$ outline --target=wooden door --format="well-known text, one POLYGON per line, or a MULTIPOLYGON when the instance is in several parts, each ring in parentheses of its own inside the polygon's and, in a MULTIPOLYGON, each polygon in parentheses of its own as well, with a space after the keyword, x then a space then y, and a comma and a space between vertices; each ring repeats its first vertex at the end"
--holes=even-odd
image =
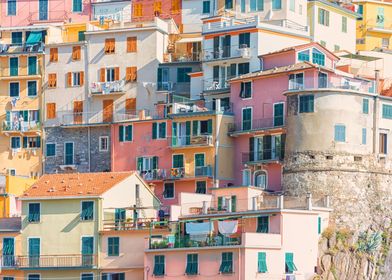
POLYGON ((113 100, 103 100, 103 122, 112 122, 113 120, 113 100))
POLYGON ((83 101, 74 101, 74 123, 77 124, 81 124, 83 120, 83 101))

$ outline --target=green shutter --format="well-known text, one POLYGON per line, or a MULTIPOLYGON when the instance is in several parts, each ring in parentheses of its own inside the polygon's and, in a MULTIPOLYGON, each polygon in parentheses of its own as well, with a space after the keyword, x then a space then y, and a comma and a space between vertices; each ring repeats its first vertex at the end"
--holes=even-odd
POLYGON ((285 255, 285 259, 286 271, 289 273, 294 273, 292 272, 297 271, 297 269, 294 263, 294 254, 292 253, 286 253, 285 255))
POLYGON ((192 124, 192 135, 194 136, 198 135, 198 131, 199 121, 195 120, 197 121, 193 121, 192 124))
POLYGON ((119 142, 123 142, 124 140, 124 127, 125 126, 121 125, 119 127, 119 142))
POLYGON ((237 202, 236 196, 231 196, 231 211, 234 212, 236 211, 236 200, 237 202))
POLYGON ((159 138, 164 139, 162 138, 166 138, 166 122, 163 122, 159 124, 159 138))
POLYGON ((211 136, 212 132, 212 119, 209 119, 207 125, 207 130, 208 134, 210 134, 211 136))
POLYGON ((36 75, 37 73, 37 57, 33 56, 35 57, 28 57, 28 75, 36 75))
POLYGON ((222 206, 223 198, 222 197, 218 197, 218 204, 217 208, 218 206, 218 211, 222 210, 222 206))
POLYGON ((159 276, 163 276, 165 273, 165 256, 161 255, 156 255, 154 258, 154 266, 153 275, 159 276))
POLYGON ((172 146, 177 146, 177 124, 178 123, 174 122, 172 124, 172 146))
POLYGON ((108 240, 108 255, 111 256, 119 256, 119 237, 109 237, 108 240))
POLYGON ((190 145, 190 141, 191 129, 191 123, 190 121, 186 121, 186 145, 190 145))
POLYGON ((23 148, 27 148, 28 144, 27 146, 28 142, 28 137, 24 136, 23 139, 23 148))
POLYGON ((143 169, 143 159, 142 157, 138 157, 137 160, 137 169, 138 171, 142 171, 143 169))
POLYGON ((126 141, 132 141, 133 137, 133 127, 132 125, 128 125, 126 128, 126 141))
POLYGON ((322 221, 320 216, 319 218, 318 216, 318 234, 321 234, 321 221, 322 221))
POLYGON ((258 272, 261 273, 265 273, 269 270, 267 270, 266 259, 266 253, 264 252, 259 252, 258 255, 258 272))
POLYGON ((154 156, 152 159, 152 169, 158 169, 158 156, 154 156))
POLYGON ((157 123, 154 122, 152 125, 152 139, 157 139, 157 123))

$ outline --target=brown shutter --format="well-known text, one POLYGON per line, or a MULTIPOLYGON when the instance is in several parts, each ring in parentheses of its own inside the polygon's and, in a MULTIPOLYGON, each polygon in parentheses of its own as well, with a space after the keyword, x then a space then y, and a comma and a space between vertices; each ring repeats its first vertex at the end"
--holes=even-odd
POLYGON ((56 118, 56 103, 47 103, 46 105, 47 109, 46 107, 47 113, 47 119, 52 119, 56 118))
POLYGON ((84 71, 81 71, 80 74, 80 86, 83 86, 84 84, 84 71))
POLYGON ((79 46, 74 46, 72 52, 72 60, 80 60, 81 54, 81 47, 79 46))
POLYGON ((115 74, 114 79, 116 80, 120 80, 120 74, 119 67, 115 67, 114 70, 115 70, 115 74))
POLYGON ((104 50, 105 53, 109 53, 110 45, 110 40, 109 39, 105 39, 105 43, 104 50))
POLYGON ((48 87, 51 88, 55 88, 57 85, 57 74, 55 73, 50 73, 52 74, 48 74, 48 87))
POLYGON ((72 87, 72 72, 68 72, 67 75, 67 87, 72 87))
POLYGON ((127 114, 131 114, 135 112, 136 110, 136 98, 129 98, 125 100, 125 109, 127 114))
POLYGON ((100 71, 100 82, 105 82, 106 78, 105 80, 106 69, 105 68, 101 68, 100 71))
POLYGON ((74 110, 73 108, 74 116, 74 123, 78 124, 82 123, 83 115, 83 101, 74 101, 74 110))
POLYGON ((51 48, 50 51, 50 61, 53 62, 57 62, 58 60, 58 48, 51 48))
POLYGON ((129 72, 130 70, 130 74, 129 81, 134 82, 137 80, 137 67, 133 66, 128 68, 130 68, 129 72))
POLYGON ((127 40, 127 52, 137 52, 137 37, 128 37, 127 40))

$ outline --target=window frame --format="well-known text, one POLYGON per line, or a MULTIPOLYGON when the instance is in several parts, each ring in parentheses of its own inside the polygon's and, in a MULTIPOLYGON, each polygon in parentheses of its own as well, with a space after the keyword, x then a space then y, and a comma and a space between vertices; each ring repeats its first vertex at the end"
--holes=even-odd
MULTIPOLYGON (((314 94, 305 94, 303 95, 299 95, 298 98, 298 112, 299 114, 308 113, 313 113, 315 112, 314 107, 315 109, 314 102, 315 104, 314 94), (307 110, 303 110, 307 108, 305 108, 301 109, 301 98, 309 97, 308 98, 312 97, 312 105, 310 109, 310 106, 307 110)), ((309 100, 305 101, 308 103, 311 101, 309 100)))
POLYGON ((84 200, 80 201, 80 215, 79 217, 80 221, 85 222, 90 222, 95 220, 95 201, 93 200, 84 200), (83 213, 83 203, 89 203, 91 202, 92 204, 92 217, 88 219, 84 219, 82 215, 83 213))
POLYGON ((346 143, 347 141, 346 129, 346 125, 342 124, 335 124, 334 127, 334 142, 346 143))
POLYGON ((7 16, 17 16, 17 0, 7 0, 7 16), (9 13, 10 9, 10 5, 8 4, 11 2, 13 2, 15 6, 15 10, 13 15, 13 13, 9 13))
POLYGON ((9 82, 9 97, 20 97, 20 82, 18 81, 13 81, 9 82), (12 96, 11 93, 11 84, 17 84, 18 86, 18 95, 16 96, 12 96))
POLYGON ((41 221, 41 203, 39 202, 29 202, 28 205, 28 216, 27 214, 28 223, 40 223, 41 221), (37 220, 31 220, 30 217, 31 213, 30 215, 30 205, 31 205, 34 204, 39 205, 39 209, 38 218, 37 220))
POLYGON ((76 0, 76 1, 80 1, 80 10, 75 10, 75 4, 75 0, 72 0, 72 13, 82 13, 83 11, 83 1, 81 0, 76 0))
POLYGON ((116 236, 109 236, 107 239, 107 255, 113 257, 121 256, 120 255, 120 237, 116 236), (111 244, 110 240, 112 240, 114 243, 114 240, 117 240, 117 244, 113 243, 111 244))
POLYGON ((29 80, 31 81, 26 81, 27 95, 28 97, 33 98, 38 96, 38 82, 35 80, 29 80), (36 87, 35 85, 35 95, 30 95, 29 88, 30 90, 29 84, 31 83, 35 83, 36 87))
POLYGON ((45 157, 55 157, 56 155, 56 143, 51 142, 47 142, 46 144, 45 142, 45 157), (54 154, 52 155, 48 155, 47 153, 48 149, 48 145, 54 145, 54 154))
POLYGON ((109 150, 109 136, 99 136, 99 152, 108 152, 109 150), (103 139, 106 139, 106 149, 102 149, 102 148, 101 144, 103 139))
POLYGON ((21 149, 22 147, 22 145, 21 136, 11 136, 10 139, 10 145, 11 149, 21 149), (19 147, 13 148, 12 145, 13 144, 12 141, 13 143, 12 139, 17 139, 15 138, 19 138, 19 147))
POLYGON ((162 195, 165 200, 171 200, 175 199, 176 195, 175 194, 175 182, 164 182, 163 187, 163 191, 162 195), (173 188, 173 196, 171 197, 166 196, 166 185, 168 184, 172 184, 173 188))

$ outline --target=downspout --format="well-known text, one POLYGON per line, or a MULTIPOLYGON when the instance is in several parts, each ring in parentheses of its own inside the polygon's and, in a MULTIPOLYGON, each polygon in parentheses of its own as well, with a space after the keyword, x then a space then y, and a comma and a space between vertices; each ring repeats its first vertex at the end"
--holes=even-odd
POLYGON ((42 108, 39 112, 41 123, 41 157, 42 159, 40 165, 41 163, 41 174, 39 175, 43 175, 45 172, 44 173, 45 162, 46 160, 44 151, 46 136, 43 124, 44 122, 44 115, 42 112, 44 111, 46 102, 45 101, 45 95, 46 91, 44 89, 44 78, 46 73, 45 72, 46 67, 45 66, 45 54, 42 54, 42 58, 41 75, 41 97, 42 95, 41 102, 41 108, 42 108))
MULTIPOLYGON (((85 39, 84 57, 85 67, 85 83, 84 87, 85 93, 85 101, 87 101, 87 102, 83 102, 83 107, 85 103, 86 103, 87 115, 87 119, 89 116, 90 109, 89 102, 90 104, 89 95, 89 68, 88 66, 89 64, 88 46, 86 38, 85 39)), ((90 173, 91 171, 91 148, 90 150, 91 145, 90 140, 91 142, 90 127, 89 125, 88 128, 88 169, 90 173)))
POLYGON ((215 111, 215 140, 214 147, 215 145, 214 154, 214 173, 213 182, 214 188, 217 188, 219 183, 218 176, 218 171, 219 161, 218 157, 219 147, 219 130, 220 124, 219 126, 218 122, 220 123, 218 112, 220 112, 221 105, 220 104, 220 99, 218 99, 216 100, 215 111))
POLYGON ((379 70, 375 70, 375 95, 373 99, 373 154, 376 154, 377 148, 377 141, 378 123, 378 117, 377 119, 378 113, 378 105, 379 85, 379 70))

